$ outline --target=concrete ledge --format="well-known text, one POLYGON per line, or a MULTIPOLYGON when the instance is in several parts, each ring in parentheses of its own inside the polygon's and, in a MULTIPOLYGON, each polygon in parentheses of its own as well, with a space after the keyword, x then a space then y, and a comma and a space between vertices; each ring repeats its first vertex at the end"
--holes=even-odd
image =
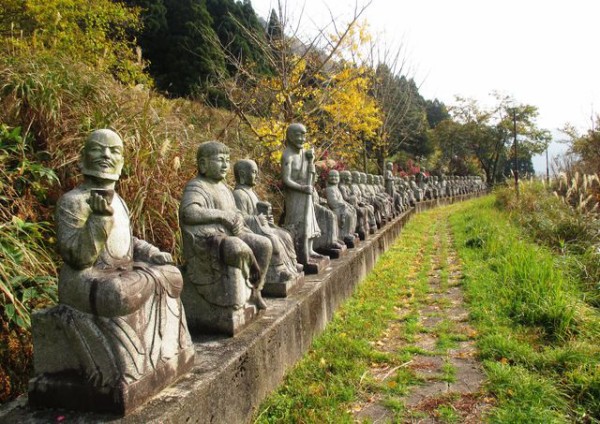
POLYGON ((305 276, 305 284, 288 298, 267 298, 268 308, 258 319, 233 338, 218 336, 193 336, 197 355, 191 372, 183 376, 172 386, 164 390, 144 405, 123 418, 107 415, 55 410, 35 410, 28 406, 26 395, 0 409, 0 422, 38 423, 57 422, 57 416, 70 423, 97 422, 142 423, 244 423, 250 420, 253 413, 263 399, 280 384, 286 371, 301 358, 308 349, 314 337, 323 330, 341 303, 352 294, 357 286, 374 266, 378 257, 391 246, 412 214, 437 206, 468 199, 476 196, 466 195, 453 198, 438 199, 420 203, 372 235, 355 249, 351 249, 342 259, 332 261, 322 274, 305 276))

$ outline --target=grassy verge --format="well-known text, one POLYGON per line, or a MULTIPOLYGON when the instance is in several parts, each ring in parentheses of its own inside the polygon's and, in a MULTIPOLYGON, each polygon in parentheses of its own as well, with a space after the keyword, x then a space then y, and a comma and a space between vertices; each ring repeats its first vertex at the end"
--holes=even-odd
MULTIPOLYGON (((427 301, 429 275, 432 269, 433 256, 443 284, 447 284, 448 275, 446 253, 449 244, 446 221, 435 219, 429 212, 413 217, 394 246, 379 258, 377 265, 353 296, 339 310, 323 334, 316 338, 309 352, 286 377, 284 384, 262 404, 255 417, 257 423, 278 422, 354 422, 353 409, 366 400, 376 398, 393 414, 396 420, 401 420, 405 413, 402 397, 407 394, 410 386, 422 383, 408 365, 415 356, 429 353, 410 345, 424 330, 419 321, 418 309, 427 301), (392 338, 395 344, 390 345, 392 338)), ((435 350, 452 348, 461 337, 442 323, 433 330, 438 343, 435 350)), ((453 370, 449 366, 442 378, 453 380, 453 370)))
POLYGON ((600 328, 600 318, 598 311, 586 304, 581 287, 565 269, 565 258, 527 240, 520 229, 509 220, 508 215, 496 209, 493 197, 457 205, 451 221, 465 276, 465 285, 471 316, 480 333, 478 346, 489 380, 489 390, 498 398, 497 406, 490 415, 490 421, 508 423, 597 422, 600 418, 600 349, 597 342, 600 328))

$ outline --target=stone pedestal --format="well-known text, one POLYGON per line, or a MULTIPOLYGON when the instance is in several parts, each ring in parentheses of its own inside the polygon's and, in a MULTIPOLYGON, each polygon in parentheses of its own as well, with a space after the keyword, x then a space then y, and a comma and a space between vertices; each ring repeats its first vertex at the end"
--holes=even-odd
POLYGON ((272 283, 267 281, 264 286, 261 292, 263 296, 274 297, 286 297, 295 291, 299 288, 304 284, 304 274, 305 273, 301 272, 294 278, 287 281, 283 282, 272 283))
POLYGON ((340 245, 340 248, 322 247, 317 248, 316 251, 321 254, 327 256, 331 259, 338 259, 343 257, 346 253, 347 249, 346 245, 340 245))
MULTIPOLYGON (((73 353, 73 342, 64 326, 78 326, 78 322, 65 317, 72 317, 72 311, 68 306, 60 305, 49 309, 35 312, 32 317, 32 329, 33 343, 35 347, 34 358, 36 369, 43 368, 47 372, 37 375, 29 381, 29 403, 34 407, 62 408, 81 411, 105 412, 121 415, 126 415, 166 387, 172 384, 181 376, 190 371, 194 364, 195 348, 191 345, 166 361, 162 361, 136 381, 130 382, 122 381, 115 385, 105 385, 97 381, 91 381, 80 373, 78 360, 73 353)), ((88 353, 94 356, 94 351, 88 353)))
POLYGON ((183 273, 186 278, 181 296, 185 309, 189 329, 191 333, 236 335, 258 316, 258 310, 252 299, 252 290, 246 282, 238 268, 224 266, 221 275, 208 276, 204 279, 192 278, 184 269, 183 273))
POLYGON ((322 258, 311 258, 309 262, 304 265, 304 273, 308 275, 313 274, 318 274, 327 268, 330 264, 330 257, 324 257, 322 258))
POLYGON ((344 239, 345 244, 348 249, 352 249, 358 247, 360 243, 360 240, 364 240, 365 235, 363 232, 363 237, 362 239, 357 235, 353 237, 348 237, 344 239))

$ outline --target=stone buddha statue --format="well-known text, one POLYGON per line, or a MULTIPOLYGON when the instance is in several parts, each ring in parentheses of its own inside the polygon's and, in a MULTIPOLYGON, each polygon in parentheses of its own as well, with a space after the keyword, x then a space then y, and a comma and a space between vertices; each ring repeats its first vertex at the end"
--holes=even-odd
POLYGON ((200 143, 197 153, 198 174, 185 185, 179 211, 180 226, 182 231, 184 260, 183 275, 186 282, 182 296, 191 328, 207 332, 218 332, 234 335, 254 318, 258 309, 265 309, 266 305, 261 294, 271 259, 273 247, 269 238, 253 233, 247 226, 243 215, 237 208, 233 192, 224 182, 230 167, 229 148, 216 140, 200 143))
POLYGON ((271 205, 267 202, 261 202, 254 190, 258 175, 258 165, 252 160, 245 159, 236 162, 234 166, 234 174, 237 183, 233 193, 237 207, 243 215, 247 226, 255 233, 269 238, 273 247, 273 253, 270 266, 267 273, 265 286, 262 291, 264 295, 285 296, 303 279, 303 265, 298 263, 293 240, 289 232, 275 225, 271 205))
POLYGON ((314 184, 316 172, 314 164, 314 152, 310 149, 303 149, 306 141, 306 129, 303 124, 295 123, 288 126, 286 133, 286 148, 283 152, 281 162, 285 204, 285 213, 283 219, 283 227, 292 234, 299 262, 303 264, 307 273, 318 273, 328 262, 328 258, 316 252, 314 242, 322 235, 322 231, 318 224, 315 204, 318 205, 318 198, 315 200, 314 184))
POLYGON ((341 181, 338 186, 344 200, 353 206, 357 212, 357 226, 356 230, 361 240, 365 240, 370 231, 375 232, 377 229, 373 213, 369 205, 365 204, 360 197, 360 193, 355 194, 352 188, 352 176, 350 171, 345 170, 340 172, 341 181))
POLYGON ((35 376, 30 383, 30 402, 41 405, 89 410, 109 411, 124 414, 189 370, 193 364, 194 353, 180 296, 183 285, 182 276, 169 253, 133 236, 126 204, 115 191, 115 184, 119 178, 123 164, 123 141, 113 130, 102 129, 91 132, 82 151, 80 165, 84 177, 82 183, 59 199, 56 211, 58 248, 63 261, 58 283, 59 306, 33 314, 33 327, 35 376))
POLYGON ((328 182, 325 190, 328 207, 336 214, 338 226, 342 239, 349 248, 355 247, 355 241, 356 235, 355 231, 357 226, 357 211, 353 206, 345 201, 338 186, 340 179, 339 172, 336 170, 331 170, 328 175, 328 182))

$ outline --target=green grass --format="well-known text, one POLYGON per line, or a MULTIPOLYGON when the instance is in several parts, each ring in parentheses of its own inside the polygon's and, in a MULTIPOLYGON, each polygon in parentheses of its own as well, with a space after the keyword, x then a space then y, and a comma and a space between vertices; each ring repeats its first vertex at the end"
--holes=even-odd
MULTIPOLYGON (((479 357, 487 374, 486 391, 495 399, 494 406, 484 417, 486 421, 496 423, 600 423, 600 348, 597 343, 600 330, 600 314, 585 300, 586 292, 575 278, 577 274, 569 271, 572 260, 563 253, 535 244, 527 233, 504 212, 500 211, 493 196, 450 206, 441 214, 440 209, 415 216, 405 228, 397 243, 381 257, 376 266, 351 299, 342 306, 322 335, 315 340, 310 351, 287 376, 283 385, 262 404, 255 418, 258 423, 277 422, 353 422, 352 407, 376 395, 398 422, 422 414, 418 411, 407 411, 401 399, 412 387, 424 383, 406 364, 416 355, 440 355, 469 337, 456 331, 446 319, 426 329, 419 320, 418 310, 430 303, 428 281, 433 257, 437 257, 438 275, 442 289, 450 286, 452 266, 447 264, 449 247, 454 243, 463 274, 460 283, 464 288, 471 324, 476 328, 479 357), (378 350, 378 343, 392 323, 397 326, 402 342, 392 353, 378 350), (373 378, 368 370, 379 366, 399 369, 383 381, 373 378), (436 337, 435 352, 429 352, 413 344, 422 335, 436 337), (454 241, 443 231, 448 214, 454 241)), ((460 422, 461 417, 450 403, 442 402, 432 413, 441 422, 460 422)), ((455 369, 446 362, 439 380, 452 382, 455 378, 455 369)))
POLYGON ((507 214, 497 210, 493 196, 456 205, 451 221, 459 254, 463 262, 466 293, 472 318, 480 334, 478 346, 489 380, 489 389, 497 398, 497 404, 490 416, 490 422, 509 423, 597 422, 600 418, 598 379, 600 363, 600 349, 597 344, 600 319, 599 312, 586 304, 579 284, 567 270, 565 258, 546 248, 533 243, 523 229, 511 221, 507 214))
MULTIPOLYGON (((400 348, 390 353, 378 350, 377 342, 392 322, 400 326, 403 340, 408 343, 422 331, 415 310, 428 291, 427 283, 430 258, 434 251, 433 234, 437 224, 433 225, 421 214, 412 219, 405 228, 400 241, 379 258, 377 265, 353 295, 337 312, 333 320, 322 334, 315 339, 309 352, 286 377, 283 386, 264 401, 255 417, 257 423, 278 422, 354 422, 350 409, 353 403, 367 398, 375 394, 381 397, 383 403, 400 419, 404 410, 400 397, 407 393, 409 387, 420 382, 411 370, 404 366, 414 355, 423 353, 420 349, 400 348), (387 367, 395 371, 383 381, 378 381, 370 377, 368 370, 376 366, 387 367), (399 316, 400 307, 403 313, 399 316)), ((452 370, 447 370, 446 377, 452 379, 452 370)))

